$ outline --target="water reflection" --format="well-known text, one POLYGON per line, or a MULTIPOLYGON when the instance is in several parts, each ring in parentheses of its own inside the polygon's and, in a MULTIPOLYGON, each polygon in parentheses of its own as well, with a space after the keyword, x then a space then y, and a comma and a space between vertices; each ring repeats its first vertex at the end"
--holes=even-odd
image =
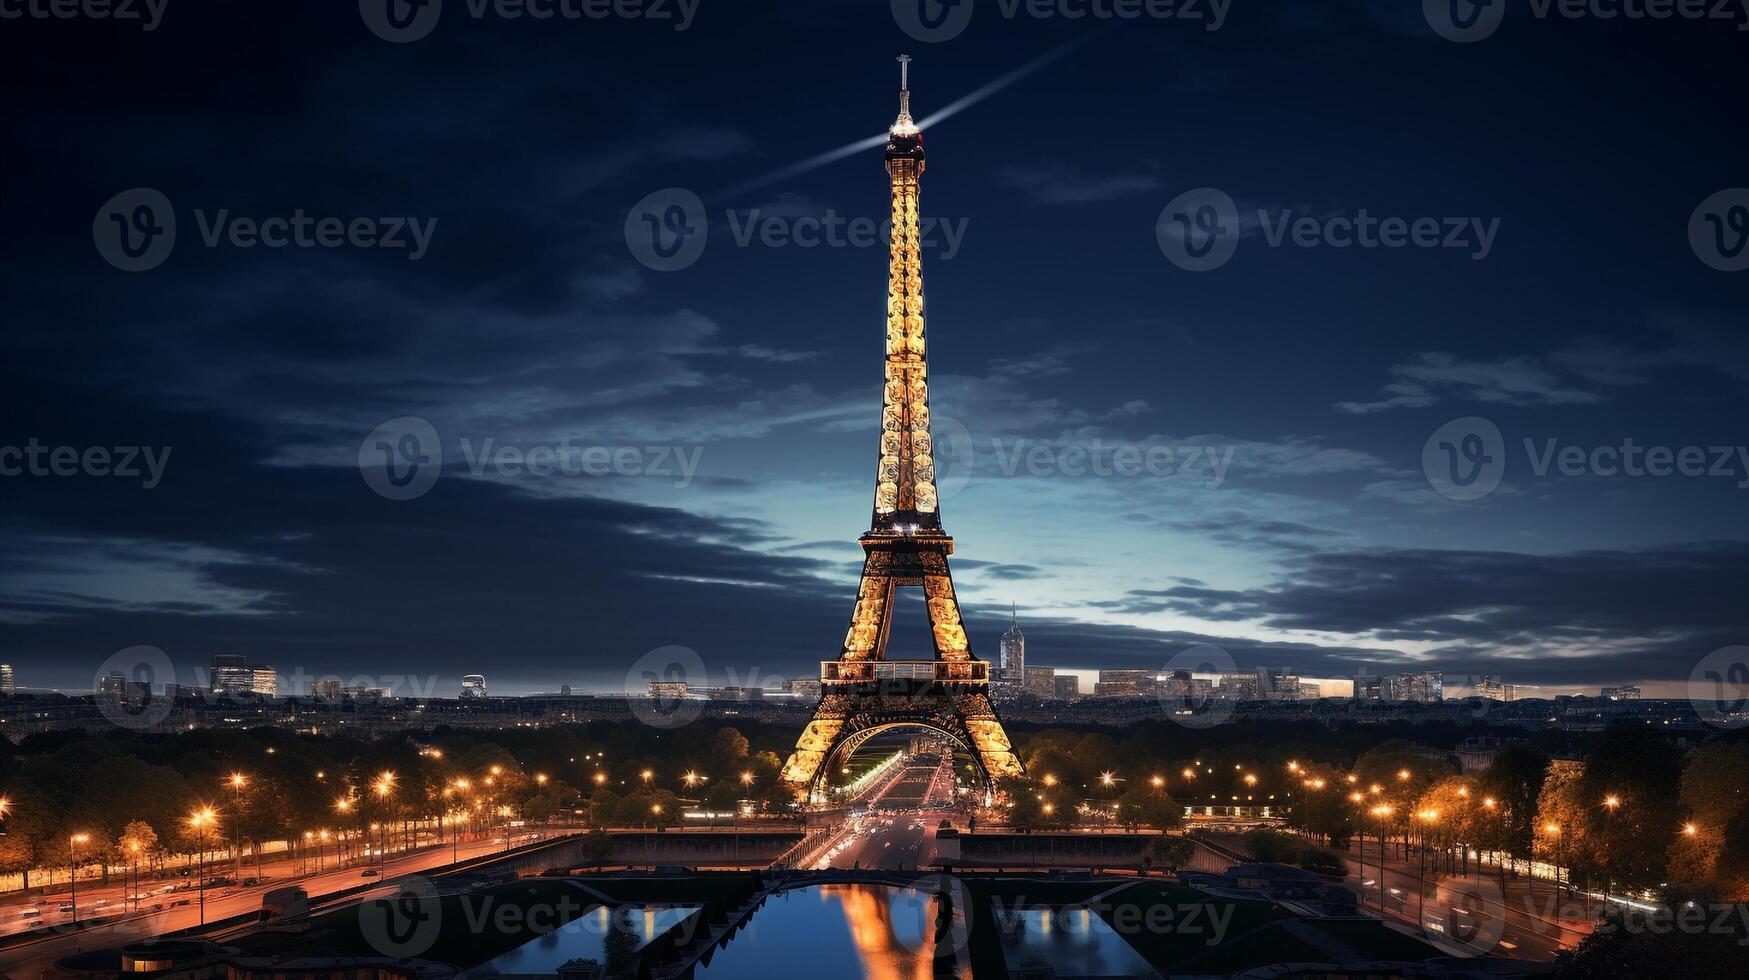
POLYGON ((564 925, 494 959, 473 973, 483 976, 498 974, 551 974, 561 965, 575 959, 594 960, 603 967, 603 975, 609 977, 635 977, 634 954, 656 936, 699 912, 698 906, 626 906, 615 909, 599 906, 593 910, 564 925))
POLYGON ((759 980, 800 970, 807 975, 842 980, 925 980, 948 976, 969 980, 972 975, 962 948, 951 971, 938 973, 934 964, 936 896, 916 889, 863 885, 825 885, 779 893, 750 918, 747 928, 695 972, 695 980, 759 980))
POLYGON ((1064 975, 1068 974, 1113 977, 1154 977, 1158 975, 1139 954, 1098 915, 1083 907, 1064 908, 1036 907, 1000 910, 996 915, 1005 962, 1010 974, 1064 975))

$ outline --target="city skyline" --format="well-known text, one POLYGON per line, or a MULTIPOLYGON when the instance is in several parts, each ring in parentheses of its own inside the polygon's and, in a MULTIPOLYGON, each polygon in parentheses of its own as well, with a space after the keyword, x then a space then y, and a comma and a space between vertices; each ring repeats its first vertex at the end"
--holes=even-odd
POLYGON ((583 37, 451 24, 411 48, 389 48, 347 15, 283 23, 257 11, 217 11, 111 54, 140 78, 109 125, 69 124, 78 42, 57 35, 7 61, 41 89, 32 122, 5 137, 29 187, 8 227, 7 418, 8 567, 0 575, 1 655, 45 687, 90 688, 112 653, 148 644, 186 669, 226 651, 312 674, 459 675, 492 661, 495 690, 613 686, 643 654, 674 645, 696 651, 713 677, 806 676, 840 638, 875 433, 877 319, 867 305, 883 256, 849 222, 883 213, 874 149, 833 155, 885 121, 893 50, 915 47, 919 117, 953 160, 924 196, 934 321, 950 327, 935 366, 961 467, 945 506, 962 514, 961 599, 974 647, 990 660, 1012 601, 1028 608, 1033 655, 1072 668, 1164 668, 1185 649, 1213 643, 1242 667, 1288 664, 1319 678, 1425 669, 1553 687, 1633 684, 1678 696, 1704 656, 1744 640, 1737 603, 1749 557, 1737 518, 1743 474, 1707 477, 1742 405, 1741 280, 1698 259, 1683 232, 1700 202, 1736 181, 1730 133, 1696 123, 1723 106, 1696 52, 1734 41, 1697 23, 1634 36, 1650 81, 1605 70, 1607 25, 1537 25, 1489 39, 1490 64, 1382 3, 1239 11, 1220 31, 1092 30, 1024 19, 914 46, 881 4, 845 8, 846 38, 829 60, 801 44, 767 54, 766 79, 805 80, 775 100, 696 80, 738 70, 743 41, 806 36, 804 4, 712 27, 711 39, 626 25, 583 37), (306 143, 263 152, 253 94, 200 85, 179 56, 216 37, 248 37, 272 57, 319 46, 359 56, 325 65, 290 56, 270 99, 306 143), (427 240, 423 251, 248 247, 213 221, 386 214, 427 240), (181 241, 161 267, 130 273, 105 260, 87 233, 107 200, 138 186, 160 191, 181 217, 181 241), (1474 250, 1301 247, 1283 221, 1473 215, 1474 250), (1236 257, 1209 273, 1179 267, 1159 235, 1175 198, 1212 186, 1244 208, 1236 257), (439 481, 413 500, 374 493, 357 464, 383 421, 426 420, 445 458, 439 481), (711 229, 695 262, 673 270, 627 246, 640 202, 669 187, 697 194, 711 229), (1499 487, 1474 499, 1428 477, 1448 422, 1488 419, 1509 459, 1499 487), (339 123, 302 106, 311 93, 385 91, 381 55, 430 73, 420 90, 357 99, 339 123), (59 448, 137 450, 139 478, 55 475, 59 448), (1647 450, 1703 449, 1702 476, 1626 476, 1624 457, 1652 466, 1647 450), (531 452, 602 451, 599 473, 532 475, 531 452), (1362 49, 1401 86, 1359 86, 1337 52, 1362 49), (177 146, 220 146, 211 180, 189 181, 177 146), (1661 177, 1633 207, 1597 209, 1597 194, 1641 183, 1648 167, 1661 177), (1591 78, 1596 90, 1573 106, 1541 84, 1552 73, 1591 78), (456 141, 450 100, 479 107, 483 130, 456 141), (1439 80, 1475 75, 1469 98, 1423 104, 1439 80), (141 150, 136 116, 156 114, 177 138, 141 150), (1143 92, 1173 111, 1144 119, 1117 92, 1143 92), (20 136, 29 130, 79 152, 76 167, 20 136), (651 66, 679 56, 700 71, 670 82, 651 66))

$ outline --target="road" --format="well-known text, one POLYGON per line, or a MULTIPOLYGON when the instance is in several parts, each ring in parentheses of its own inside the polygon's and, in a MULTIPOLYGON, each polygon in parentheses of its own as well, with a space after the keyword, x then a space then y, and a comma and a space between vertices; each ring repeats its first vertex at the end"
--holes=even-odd
POLYGON ((945 816, 943 810, 885 814, 873 814, 858 821, 861 826, 848 835, 844 848, 830 860, 830 867, 894 870, 913 870, 932 857, 934 829, 945 816))
MULTIPOLYGON (((0 952, 0 975, 15 978, 34 977, 58 959, 84 950, 110 948, 135 940, 198 926, 203 919, 197 891, 192 889, 152 898, 162 905, 72 932, 59 929, 37 939, 17 940, 0 952)), ((295 885, 308 891, 314 905, 325 895, 358 886, 365 882, 424 872, 450 864, 457 854, 463 860, 485 856, 506 849, 504 838, 487 839, 447 845, 387 858, 383 878, 365 876, 363 864, 299 878, 280 878, 255 887, 206 889, 204 918, 208 923, 260 909, 264 894, 275 888, 295 885)), ((80 887, 81 915, 88 908, 85 886, 80 887)), ((119 905, 120 889, 112 886, 115 903, 119 905)), ((94 900, 106 890, 93 889, 94 900)), ((164 882, 146 882, 147 888, 164 882)))
MULTIPOLYGON (((1387 860, 1384 884, 1384 909, 1387 916, 1414 927, 1418 923, 1430 934, 1477 952, 1547 962, 1562 948, 1572 948, 1592 930, 1581 900, 1557 901, 1552 883, 1508 878, 1503 889, 1498 875, 1483 872, 1465 877, 1420 878, 1415 861, 1387 860)), ((1347 885, 1358 892, 1366 909, 1375 913, 1379 911, 1378 843, 1374 841, 1367 846, 1365 865, 1360 865, 1353 847, 1342 856, 1351 873, 1347 885)))
POLYGON ((955 812, 946 808, 952 801, 954 785, 950 759, 938 761, 931 757, 914 757, 900 764, 891 778, 882 780, 848 803, 849 815, 812 866, 817 867, 911 870, 932 861, 934 833, 942 820, 955 818, 955 812))

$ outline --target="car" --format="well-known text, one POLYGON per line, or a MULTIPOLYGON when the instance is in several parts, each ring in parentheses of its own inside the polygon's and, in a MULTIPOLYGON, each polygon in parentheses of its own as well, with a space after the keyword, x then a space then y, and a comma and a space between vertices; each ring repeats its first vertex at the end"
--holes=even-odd
POLYGON ((207 887, 212 888, 228 887, 233 885, 234 881, 229 877, 220 875, 208 878, 206 882, 207 887))
POLYGON ((28 907, 19 910, 18 917, 28 919, 40 918, 42 914, 40 909, 32 907, 28 907))
POLYGON ((245 877, 242 881, 242 885, 245 887, 252 887, 257 885, 262 881, 256 877, 245 877))
POLYGON ((379 872, 374 869, 366 869, 361 873, 360 877, 368 878, 375 877, 379 877, 379 872))

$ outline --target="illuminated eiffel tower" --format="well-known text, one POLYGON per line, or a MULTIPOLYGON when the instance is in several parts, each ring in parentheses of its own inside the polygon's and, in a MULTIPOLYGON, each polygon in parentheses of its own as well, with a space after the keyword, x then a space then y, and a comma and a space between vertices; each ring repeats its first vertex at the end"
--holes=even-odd
POLYGON ((874 508, 870 530, 859 538, 866 558, 851 623, 838 659, 821 663, 822 697, 783 770, 783 779, 812 802, 825 802, 827 775, 871 737, 899 726, 923 726, 944 734, 973 756, 990 797, 995 779, 1021 774, 1021 766, 989 698, 989 664, 972 656, 947 564, 954 543, 941 527, 929 417, 918 203, 920 177, 925 163, 922 138, 909 110, 908 56, 901 56, 900 114, 891 129, 884 159, 890 178, 891 220, 883 406, 874 508), (885 658, 897 586, 922 587, 936 655, 928 660, 893 660, 885 658))

